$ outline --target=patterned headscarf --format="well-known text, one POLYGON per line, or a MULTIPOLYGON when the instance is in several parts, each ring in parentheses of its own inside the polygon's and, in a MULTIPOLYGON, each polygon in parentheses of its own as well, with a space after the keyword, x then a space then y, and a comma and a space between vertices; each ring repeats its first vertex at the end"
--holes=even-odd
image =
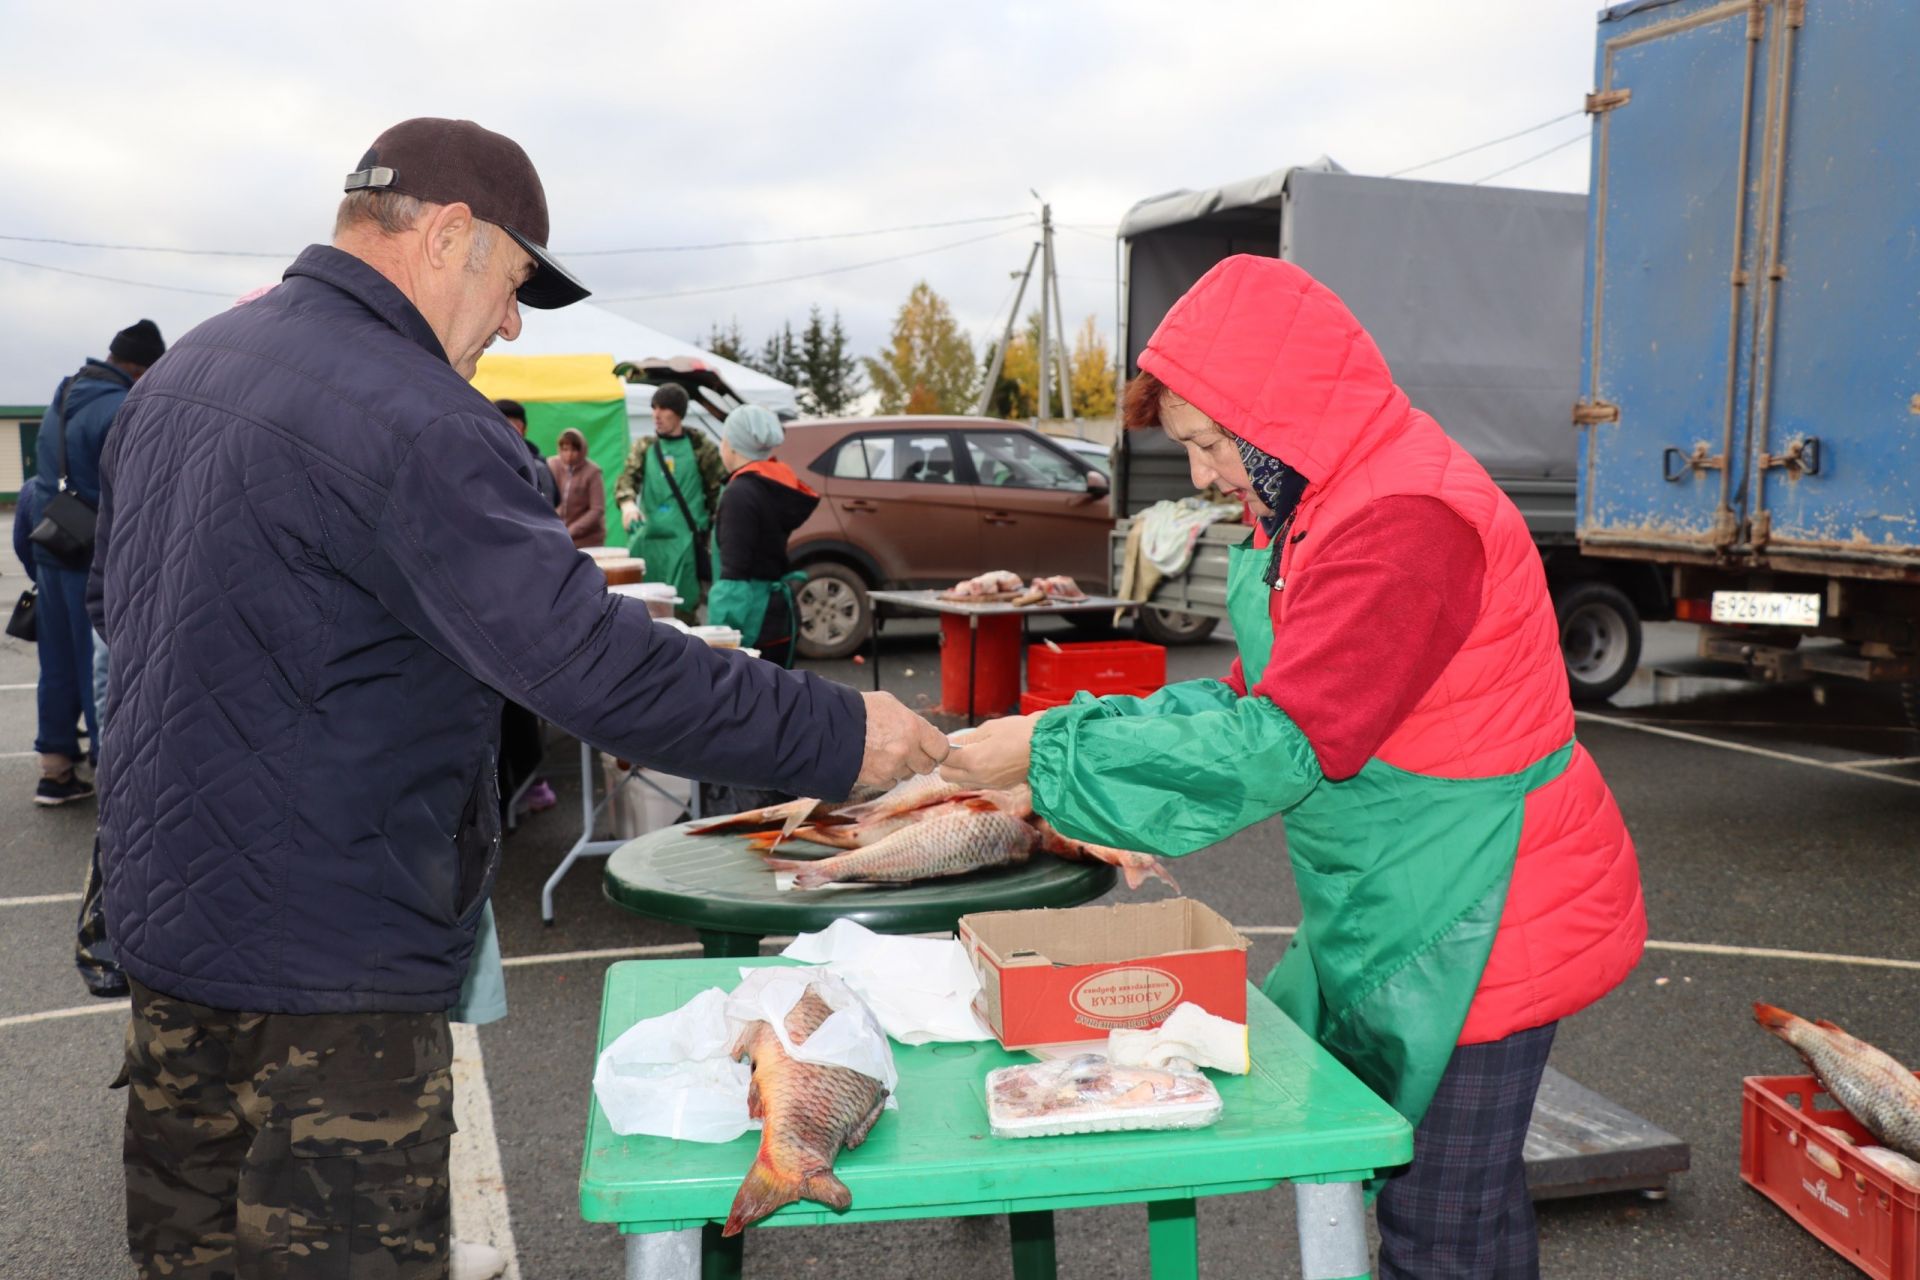
POLYGON ((1258 517, 1262 529, 1270 541, 1273 549, 1264 578, 1269 586, 1277 585, 1280 559, 1285 542, 1284 536, 1309 481, 1307 477, 1277 458, 1228 431, 1228 435, 1235 442, 1254 491, 1273 514, 1258 517))

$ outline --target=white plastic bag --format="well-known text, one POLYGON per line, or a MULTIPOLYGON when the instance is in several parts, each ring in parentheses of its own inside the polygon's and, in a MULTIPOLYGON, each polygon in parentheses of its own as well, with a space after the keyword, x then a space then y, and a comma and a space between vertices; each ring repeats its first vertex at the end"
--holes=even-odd
POLYGON ((837 919, 825 931, 800 935, 781 955, 823 966, 844 981, 865 1002, 889 1037, 909 1045, 990 1040, 994 1035, 974 1010, 973 1003, 981 988, 976 970, 958 940, 879 935, 850 919, 837 919))
POLYGON ((887 1107, 891 1107, 898 1078, 887 1036, 860 998, 832 973, 817 967, 743 968, 743 981, 726 1000, 725 1015, 736 1036, 757 1020, 770 1024, 788 1055, 794 1060, 848 1068, 880 1081, 888 1093, 887 1107), (835 1011, 802 1043, 795 1044, 786 1028, 786 1017, 810 987, 835 1011))
POLYGON ((761 1125, 748 1116, 747 1099, 751 1067, 727 1057, 734 1035, 726 1017, 727 992, 711 987, 678 1010, 636 1024, 611 1043, 598 1058, 594 1079, 595 1095, 616 1134, 641 1134, 705 1142, 727 1142, 761 1125))

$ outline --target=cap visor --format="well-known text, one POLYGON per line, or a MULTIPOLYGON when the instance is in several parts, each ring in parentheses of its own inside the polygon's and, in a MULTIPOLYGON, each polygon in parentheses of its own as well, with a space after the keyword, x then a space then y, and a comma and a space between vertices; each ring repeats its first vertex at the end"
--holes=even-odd
POLYGON ((517 290, 517 299, 522 306, 537 309, 557 309, 580 301, 590 296, 590 291, 543 248, 510 227, 504 227, 505 232, 534 259, 536 266, 535 274, 517 290))

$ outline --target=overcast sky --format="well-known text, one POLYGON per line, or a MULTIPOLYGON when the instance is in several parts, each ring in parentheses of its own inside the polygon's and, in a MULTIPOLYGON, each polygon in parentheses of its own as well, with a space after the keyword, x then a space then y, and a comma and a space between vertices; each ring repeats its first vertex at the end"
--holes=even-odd
MULTIPOLYGON (((1112 334, 1113 225, 1136 200, 1180 187, 1201 188, 1328 155, 1356 173, 1389 173, 1574 111, 1590 88, 1595 6, 1552 0, 1213 3, 1209 0, 931 4, 854 2, 586 5, 546 3, 110 6, 82 22, 57 6, 0 0, 8 80, 0 99, 0 235, 271 253, 263 258, 195 257, 0 241, 0 257, 142 283, 115 283, 0 262, 0 403, 44 403, 58 380, 135 318, 154 317, 170 341, 247 289, 275 280, 294 251, 327 236, 342 179, 382 127, 415 114, 468 117, 519 140, 540 168, 552 213, 552 247, 597 293, 622 313, 689 339, 736 318, 752 342, 816 304, 841 312, 861 354, 877 349, 911 284, 923 277, 948 299, 976 342, 997 326, 1034 233, 1023 219, 781 246, 594 257, 583 251, 813 235, 1037 212, 1036 189, 1054 205, 1069 327, 1091 313, 1112 334), (922 256, 786 284, 689 293, 844 267, 904 253, 922 256)), ((1426 170, 1419 177, 1470 182, 1585 133, 1579 117, 1426 170)), ((1584 191, 1587 151, 1574 144, 1497 180, 1505 185, 1584 191)))

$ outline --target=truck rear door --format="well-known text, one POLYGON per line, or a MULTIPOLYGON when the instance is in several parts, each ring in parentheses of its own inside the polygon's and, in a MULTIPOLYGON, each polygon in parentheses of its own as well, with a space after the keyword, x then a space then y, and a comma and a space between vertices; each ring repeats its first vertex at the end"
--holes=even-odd
POLYGON ((1755 380, 1746 464, 1752 492, 1751 541, 1776 564, 1801 556, 1913 565, 1920 548, 1920 135, 1912 120, 1914 48, 1920 47, 1920 7, 1907 0, 1862 0, 1842 6, 1814 2, 1775 10, 1763 51, 1768 87, 1760 186, 1764 264, 1756 297, 1755 380))

